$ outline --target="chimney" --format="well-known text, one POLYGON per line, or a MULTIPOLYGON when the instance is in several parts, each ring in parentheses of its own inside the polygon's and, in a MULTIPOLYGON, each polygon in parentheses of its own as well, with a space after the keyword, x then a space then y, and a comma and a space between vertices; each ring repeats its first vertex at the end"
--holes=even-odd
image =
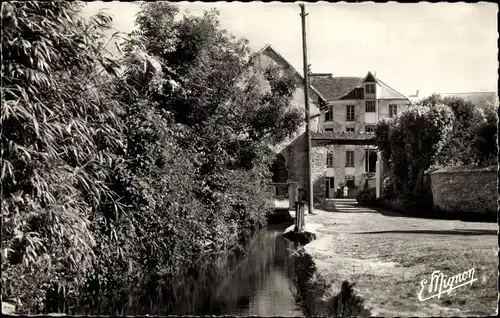
POLYGON ((407 97, 418 98, 419 96, 419 90, 416 90, 416 94, 414 95, 410 95, 407 97))

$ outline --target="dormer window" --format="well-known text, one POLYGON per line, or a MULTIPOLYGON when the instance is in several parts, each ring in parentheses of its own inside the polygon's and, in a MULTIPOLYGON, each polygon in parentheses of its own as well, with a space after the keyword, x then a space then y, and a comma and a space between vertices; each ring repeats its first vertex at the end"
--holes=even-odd
POLYGON ((366 84, 365 86, 365 90, 366 94, 374 94, 375 92, 375 84, 366 84))

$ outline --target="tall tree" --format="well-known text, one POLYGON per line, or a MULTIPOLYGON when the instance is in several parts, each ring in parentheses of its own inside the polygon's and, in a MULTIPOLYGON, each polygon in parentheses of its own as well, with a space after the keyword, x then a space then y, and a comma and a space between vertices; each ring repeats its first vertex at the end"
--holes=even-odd
POLYGON ((498 149, 498 105, 488 104, 484 110, 484 120, 477 125, 474 130, 474 135, 472 143, 472 149, 475 154, 479 164, 481 165, 496 164, 498 149))
POLYGON ((397 118, 388 122, 384 121, 378 124, 376 135, 378 146, 386 159, 390 157, 390 164, 391 174, 394 180, 394 187, 395 193, 405 199, 411 200, 419 197, 422 192, 424 171, 435 163, 443 148, 447 143, 453 128, 454 118, 453 111, 447 106, 441 105, 433 106, 417 106, 409 108, 397 118))
POLYGON ((442 150, 435 160, 435 166, 467 165, 477 163, 479 159, 474 151, 471 151, 471 145, 474 139, 475 131, 478 126, 484 119, 482 112, 474 105, 469 101, 456 97, 443 97, 435 94, 421 101, 421 105, 435 106, 441 104, 445 105, 451 108, 454 114, 455 119, 453 128, 448 142, 444 145, 442 150))
MULTIPOLYGON (((148 53, 157 56, 165 73, 181 84, 185 93, 168 96, 157 95, 153 97, 158 106, 173 114, 175 122, 188 128, 189 133, 178 139, 181 144, 194 146, 197 151, 203 154, 200 158, 200 169, 196 182, 207 186, 199 191, 199 198, 207 205, 220 212, 213 215, 215 224, 225 224, 224 218, 232 214, 227 195, 233 189, 237 189, 234 178, 227 178, 234 170, 246 170, 248 174, 262 156, 265 143, 280 141, 290 131, 298 128, 300 117, 290 105, 291 95, 295 89, 294 84, 287 75, 283 75, 271 70, 267 74, 267 78, 271 85, 271 91, 264 93, 254 85, 241 85, 250 75, 250 52, 247 40, 237 39, 222 28, 218 19, 218 12, 214 10, 206 12, 200 17, 186 15, 176 20, 177 11, 171 6, 159 3, 142 4, 137 20, 138 32, 133 35, 143 39, 148 53)), ((238 204, 253 212, 258 219, 262 220, 250 200, 238 204)))

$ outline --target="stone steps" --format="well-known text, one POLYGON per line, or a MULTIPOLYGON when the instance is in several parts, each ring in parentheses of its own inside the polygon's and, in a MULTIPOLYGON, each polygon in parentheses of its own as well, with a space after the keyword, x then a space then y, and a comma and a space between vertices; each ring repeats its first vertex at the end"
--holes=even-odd
POLYGON ((376 210, 364 207, 359 206, 356 199, 327 199, 323 205, 323 209, 327 211, 336 212, 347 213, 351 213, 376 212, 376 210))

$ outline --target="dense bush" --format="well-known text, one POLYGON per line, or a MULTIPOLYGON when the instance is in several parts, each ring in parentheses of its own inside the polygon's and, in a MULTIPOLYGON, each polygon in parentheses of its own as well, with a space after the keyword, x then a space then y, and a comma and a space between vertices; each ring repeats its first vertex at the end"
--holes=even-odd
POLYGON ((395 197, 394 188, 394 182, 391 176, 387 176, 383 181, 382 183, 381 190, 381 197, 383 198, 390 199, 395 197))
POLYGON ((185 267, 210 254, 235 247, 239 240, 265 225, 265 186, 270 180, 269 164, 274 159, 268 148, 298 127, 301 116, 289 105, 295 88, 290 74, 263 69, 270 91, 255 84, 249 74, 250 52, 247 41, 236 39, 220 27, 216 11, 208 12, 202 17, 184 16, 179 20, 177 7, 163 2, 143 4, 137 18, 137 29, 120 47, 123 55, 114 57, 107 53, 104 33, 108 31, 112 18, 101 13, 89 18, 82 17, 80 4, 68 2, 13 2, 2 5, 2 180, 2 299, 15 301, 19 312, 63 311, 76 314, 83 307, 94 308, 93 314, 112 314, 104 303, 130 301, 126 285, 160 279, 169 285, 185 267))
POLYGON ((386 199, 398 198, 407 209, 428 210, 433 208, 432 196, 424 186, 424 173, 427 169, 453 165, 480 164, 492 164, 497 154, 497 139, 498 105, 489 105, 483 110, 460 98, 452 97, 443 98, 438 95, 432 95, 406 111, 396 118, 382 121, 377 125, 376 134, 376 141, 389 172, 388 179, 384 180, 384 185, 382 191, 382 197, 386 199))
POLYGON ((376 189, 374 188, 367 188, 358 192, 357 196, 356 197, 358 204, 362 205, 363 206, 372 206, 376 204, 376 189))
POLYGON ((394 191, 396 195, 406 199, 418 198, 422 194, 424 172, 432 165, 448 140, 453 127, 454 119, 453 113, 449 107, 442 105, 434 106, 415 106, 408 109, 395 119, 388 121, 382 121, 376 131, 376 138, 378 146, 387 161, 388 157, 390 175, 394 183, 394 191))
POLYGON ((434 107, 441 104, 450 107, 454 115, 454 121, 452 130, 448 139, 440 152, 434 160, 434 164, 438 166, 446 166, 467 165, 478 162, 477 152, 471 151, 471 146, 478 126, 485 119, 482 111, 470 102, 458 97, 442 97, 439 95, 433 95, 419 102, 422 105, 426 105, 434 107))
POLYGON ((492 165, 497 163, 498 143, 498 105, 489 104, 483 111, 484 116, 484 120, 475 127, 472 144, 472 149, 479 165, 492 165))

